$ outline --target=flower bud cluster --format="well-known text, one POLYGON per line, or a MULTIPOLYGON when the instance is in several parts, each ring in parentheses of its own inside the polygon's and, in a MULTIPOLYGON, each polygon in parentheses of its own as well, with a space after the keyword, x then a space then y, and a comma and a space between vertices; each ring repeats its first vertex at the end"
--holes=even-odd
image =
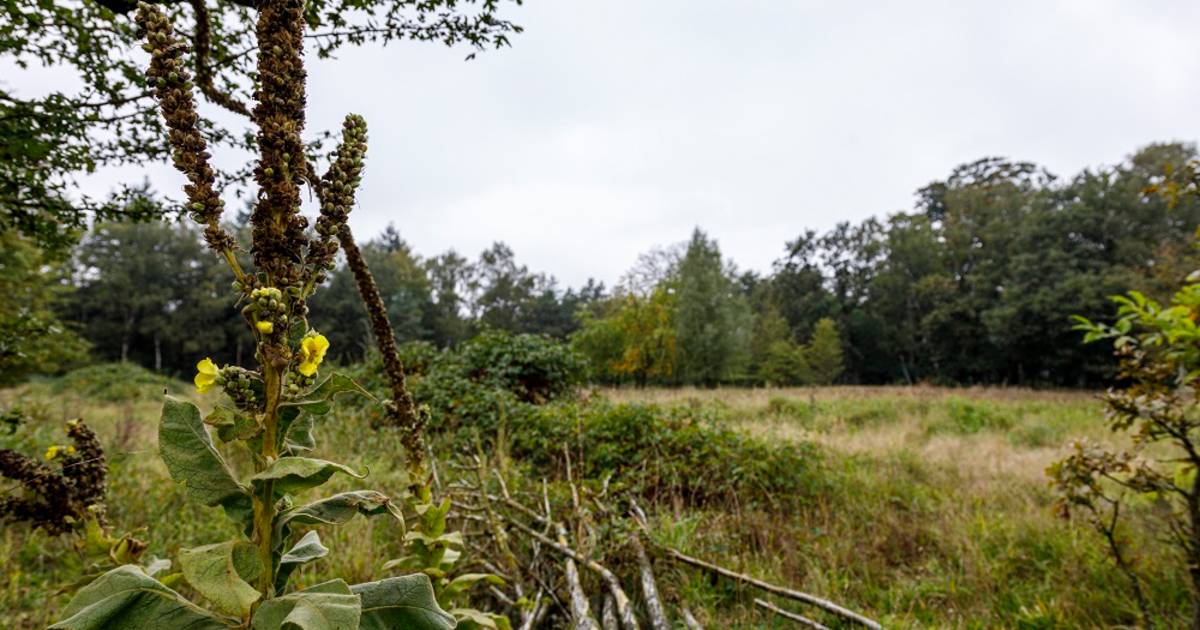
POLYGON ((316 376, 315 375, 306 376, 298 372, 293 365, 293 369, 286 375, 286 392, 289 397, 293 397, 297 396, 304 391, 310 388, 315 384, 316 376))
POLYGON ((205 226, 204 234, 207 244, 216 251, 231 250, 236 245, 233 237, 218 225, 224 204, 214 187, 215 174, 209 163, 211 157, 204 139, 196 126, 199 120, 192 94, 193 87, 183 56, 187 49, 187 45, 178 40, 168 19, 157 6, 143 2, 139 4, 136 20, 140 31, 148 39, 144 47, 151 55, 151 62, 146 73, 149 83, 154 89, 164 119, 169 130, 168 141, 172 149, 173 164, 190 181, 185 187, 188 212, 195 221, 205 226))
POLYGON ((221 369, 217 381, 238 409, 245 411, 256 411, 256 394, 253 382, 258 377, 255 372, 236 366, 229 365, 221 369))
POLYGON ((347 220, 348 215, 354 204, 355 191, 360 183, 367 141, 366 122, 361 116, 350 114, 345 119, 343 125, 343 139, 336 152, 335 158, 329 170, 322 179, 320 216, 316 222, 317 242, 310 245, 307 261, 315 284, 322 282, 327 271, 332 269, 334 257, 338 247, 338 233, 347 220))
POLYGON ((278 331, 283 331, 287 329, 288 305, 281 290, 275 287, 254 288, 250 293, 251 304, 247 307, 253 314, 256 329, 264 338, 278 331))

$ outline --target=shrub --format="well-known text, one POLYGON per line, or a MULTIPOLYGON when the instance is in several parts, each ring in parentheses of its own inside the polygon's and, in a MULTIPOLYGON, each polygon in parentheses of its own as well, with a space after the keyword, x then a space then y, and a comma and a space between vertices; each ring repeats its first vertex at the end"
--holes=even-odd
POLYGON ((160 400, 164 393, 179 393, 183 389, 178 381, 151 371, 135 364, 126 362, 98 364, 74 370, 53 381, 50 385, 51 391, 56 394, 69 393, 87 399, 108 402, 141 401, 160 400))
POLYGON ((526 334, 513 335, 500 331, 486 331, 462 345, 458 351, 450 355, 460 362, 459 370, 470 380, 509 391, 523 402, 541 403, 571 392, 582 383, 585 373, 585 365, 581 357, 566 345, 546 336, 526 334))
POLYGON ((532 412, 510 418, 511 454, 544 474, 565 475, 563 446, 570 448, 575 477, 600 481, 609 477, 614 488, 629 490, 651 501, 679 501, 690 506, 721 504, 776 506, 803 499, 814 492, 816 454, 812 446, 769 445, 719 425, 704 408, 682 407, 664 408, 656 405, 635 403, 615 405, 601 399, 588 402, 564 402, 534 408, 532 412))

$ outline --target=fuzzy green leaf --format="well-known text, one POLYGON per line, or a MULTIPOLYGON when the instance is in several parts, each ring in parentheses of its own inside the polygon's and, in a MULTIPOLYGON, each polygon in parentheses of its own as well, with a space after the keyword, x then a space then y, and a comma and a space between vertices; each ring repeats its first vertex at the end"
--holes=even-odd
POLYGON ((359 513, 368 516, 390 513, 399 520, 402 520, 402 514, 386 495, 373 491, 353 491, 339 494, 292 509, 280 514, 276 522, 277 536, 282 539, 289 535, 291 526, 296 525, 320 525, 324 524, 339 525, 346 523, 359 513))
POLYGON ((341 472, 359 479, 365 476, 344 465, 323 460, 301 457, 283 457, 272 462, 267 469, 250 477, 256 493, 260 493, 267 481, 273 482, 274 492, 278 496, 288 493, 293 493, 324 484, 334 473, 341 472))
POLYGON ((455 618, 440 607, 436 600, 430 579, 422 573, 355 585, 351 590, 362 597, 362 618, 359 628, 363 630, 390 630, 394 628, 403 628, 407 630, 453 630, 457 624, 455 618))
POLYGON ((492 630, 511 630, 511 621, 505 616, 487 613, 475 609, 459 608, 455 608, 449 612, 460 622, 466 621, 475 626, 492 630))
POLYGON ((374 400, 372 395, 347 376, 339 373, 334 373, 301 398, 283 403, 280 408, 294 407, 314 415, 325 415, 331 410, 332 406, 331 402, 336 395, 344 393, 355 393, 374 400))
POLYGON ((164 403, 159 430, 159 444, 160 454, 172 477, 178 483, 183 484, 191 497, 207 506, 221 505, 231 518, 244 524, 251 520, 252 501, 247 489, 236 481, 221 455, 216 449, 201 419, 199 410, 194 404, 167 397, 164 403))
POLYGON ((245 414, 218 405, 209 415, 204 418, 204 423, 215 428, 220 439, 225 442, 249 439, 259 432, 260 428, 253 418, 245 414))
POLYGON ((315 417, 308 413, 301 413, 295 408, 282 410, 280 424, 283 437, 283 443, 280 451, 287 455, 296 455, 313 450, 317 446, 312 432, 315 424, 315 417))
POLYGON ((253 604, 260 599, 261 593, 250 584, 257 580, 262 570, 262 565, 254 545, 244 541, 233 541, 180 550, 179 559, 183 572, 189 584, 222 611, 237 616, 244 616, 249 613, 253 604))
POLYGON ((147 575, 136 565, 124 565, 108 572, 80 590, 64 610, 62 620, 51 626, 49 630, 181 630, 224 630, 231 627, 212 614, 189 602, 179 594, 147 575))
POLYGON ((307 589, 269 600, 260 605, 251 622, 252 630, 358 630, 360 626, 360 600, 342 580, 333 580, 307 589))
POLYGON ((318 533, 314 531, 310 531, 304 536, 286 553, 281 558, 276 576, 275 593, 283 593, 292 572, 304 564, 323 557, 327 555, 329 551, 321 542, 318 533))

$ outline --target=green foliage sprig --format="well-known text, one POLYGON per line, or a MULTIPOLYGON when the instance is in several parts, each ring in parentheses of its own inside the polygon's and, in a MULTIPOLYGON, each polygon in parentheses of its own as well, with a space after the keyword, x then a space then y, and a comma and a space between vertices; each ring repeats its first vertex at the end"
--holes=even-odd
POLYGON ((1200 625, 1200 545, 1196 542, 1200 527, 1200 372, 1200 273, 1194 273, 1165 306, 1137 291, 1113 299, 1119 304, 1118 318, 1112 325, 1077 318, 1086 342, 1109 341, 1120 363, 1118 374, 1122 386, 1110 389, 1104 396, 1108 426, 1113 432, 1127 434, 1130 440, 1125 448, 1112 448, 1089 442, 1077 442, 1068 456, 1052 465, 1047 471, 1059 496, 1057 505, 1062 516, 1081 515, 1102 534, 1117 565, 1128 576, 1132 593, 1147 627, 1154 625, 1155 613, 1149 608, 1135 558, 1136 543, 1123 517, 1140 503, 1157 506, 1151 513, 1164 525, 1168 543, 1182 554, 1191 570, 1195 618, 1200 625))
POLYGON ((80 591, 52 628, 233 628, 319 630, 349 628, 453 629, 456 621, 439 607, 428 577, 421 573, 353 586, 337 579, 301 590, 288 589, 293 570, 330 553, 310 527, 342 524, 357 516, 388 515, 404 520, 398 503, 373 489, 347 492, 300 504, 297 494, 321 486, 335 475, 366 476, 345 465, 307 456, 315 447, 314 424, 330 412, 337 394, 367 393, 342 374, 318 375, 330 342, 308 326, 306 299, 315 291, 336 249, 331 236, 343 229, 365 154, 365 121, 348 115, 334 166, 321 178, 304 155, 304 1, 270 0, 258 4, 259 86, 253 116, 258 128, 259 161, 254 170, 261 192, 251 220, 256 274, 245 273, 233 253, 237 242, 220 226, 221 204, 191 94, 194 87, 183 59, 188 47, 177 39, 166 15, 154 5, 139 4, 137 20, 152 58, 147 75, 154 86, 167 124, 176 167, 189 178, 185 191, 193 219, 204 226, 207 244, 231 265, 242 314, 256 339, 256 370, 201 360, 194 381, 199 393, 219 388, 229 399, 206 416, 191 402, 168 398, 163 407, 159 432, 159 452, 173 479, 185 486, 191 499, 223 510, 242 532, 242 537, 181 550, 178 558, 184 579, 212 608, 198 606, 136 566, 126 565, 108 572, 80 591), (322 203, 317 241, 310 241, 300 209, 300 185, 310 187, 322 203), (206 428, 212 426, 219 440, 245 449, 254 468, 248 476, 236 474, 206 428))

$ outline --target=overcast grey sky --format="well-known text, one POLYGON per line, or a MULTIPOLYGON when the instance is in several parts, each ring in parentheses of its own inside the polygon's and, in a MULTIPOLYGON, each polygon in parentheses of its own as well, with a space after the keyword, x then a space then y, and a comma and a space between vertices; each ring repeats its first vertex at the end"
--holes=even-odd
MULTIPOLYGON (((1200 3, 1127 1, 881 2, 633 0, 531 0, 507 14, 527 29, 510 48, 463 62, 466 50, 419 44, 363 48, 310 66, 310 128, 334 128, 348 110, 365 115, 372 133, 363 192, 350 224, 363 237, 393 221, 419 254, 432 255, 451 247, 471 257, 496 239, 511 244, 520 261, 576 286, 590 276, 612 283, 648 247, 684 240, 694 224, 704 227, 742 268, 765 270, 795 234, 911 207, 913 191, 965 161, 995 155, 1035 161, 1066 177, 1085 167, 1116 163, 1145 143, 1158 140, 1195 141, 1200 131, 1200 3)), ((156 182, 178 181, 167 170, 149 170, 156 182)))

